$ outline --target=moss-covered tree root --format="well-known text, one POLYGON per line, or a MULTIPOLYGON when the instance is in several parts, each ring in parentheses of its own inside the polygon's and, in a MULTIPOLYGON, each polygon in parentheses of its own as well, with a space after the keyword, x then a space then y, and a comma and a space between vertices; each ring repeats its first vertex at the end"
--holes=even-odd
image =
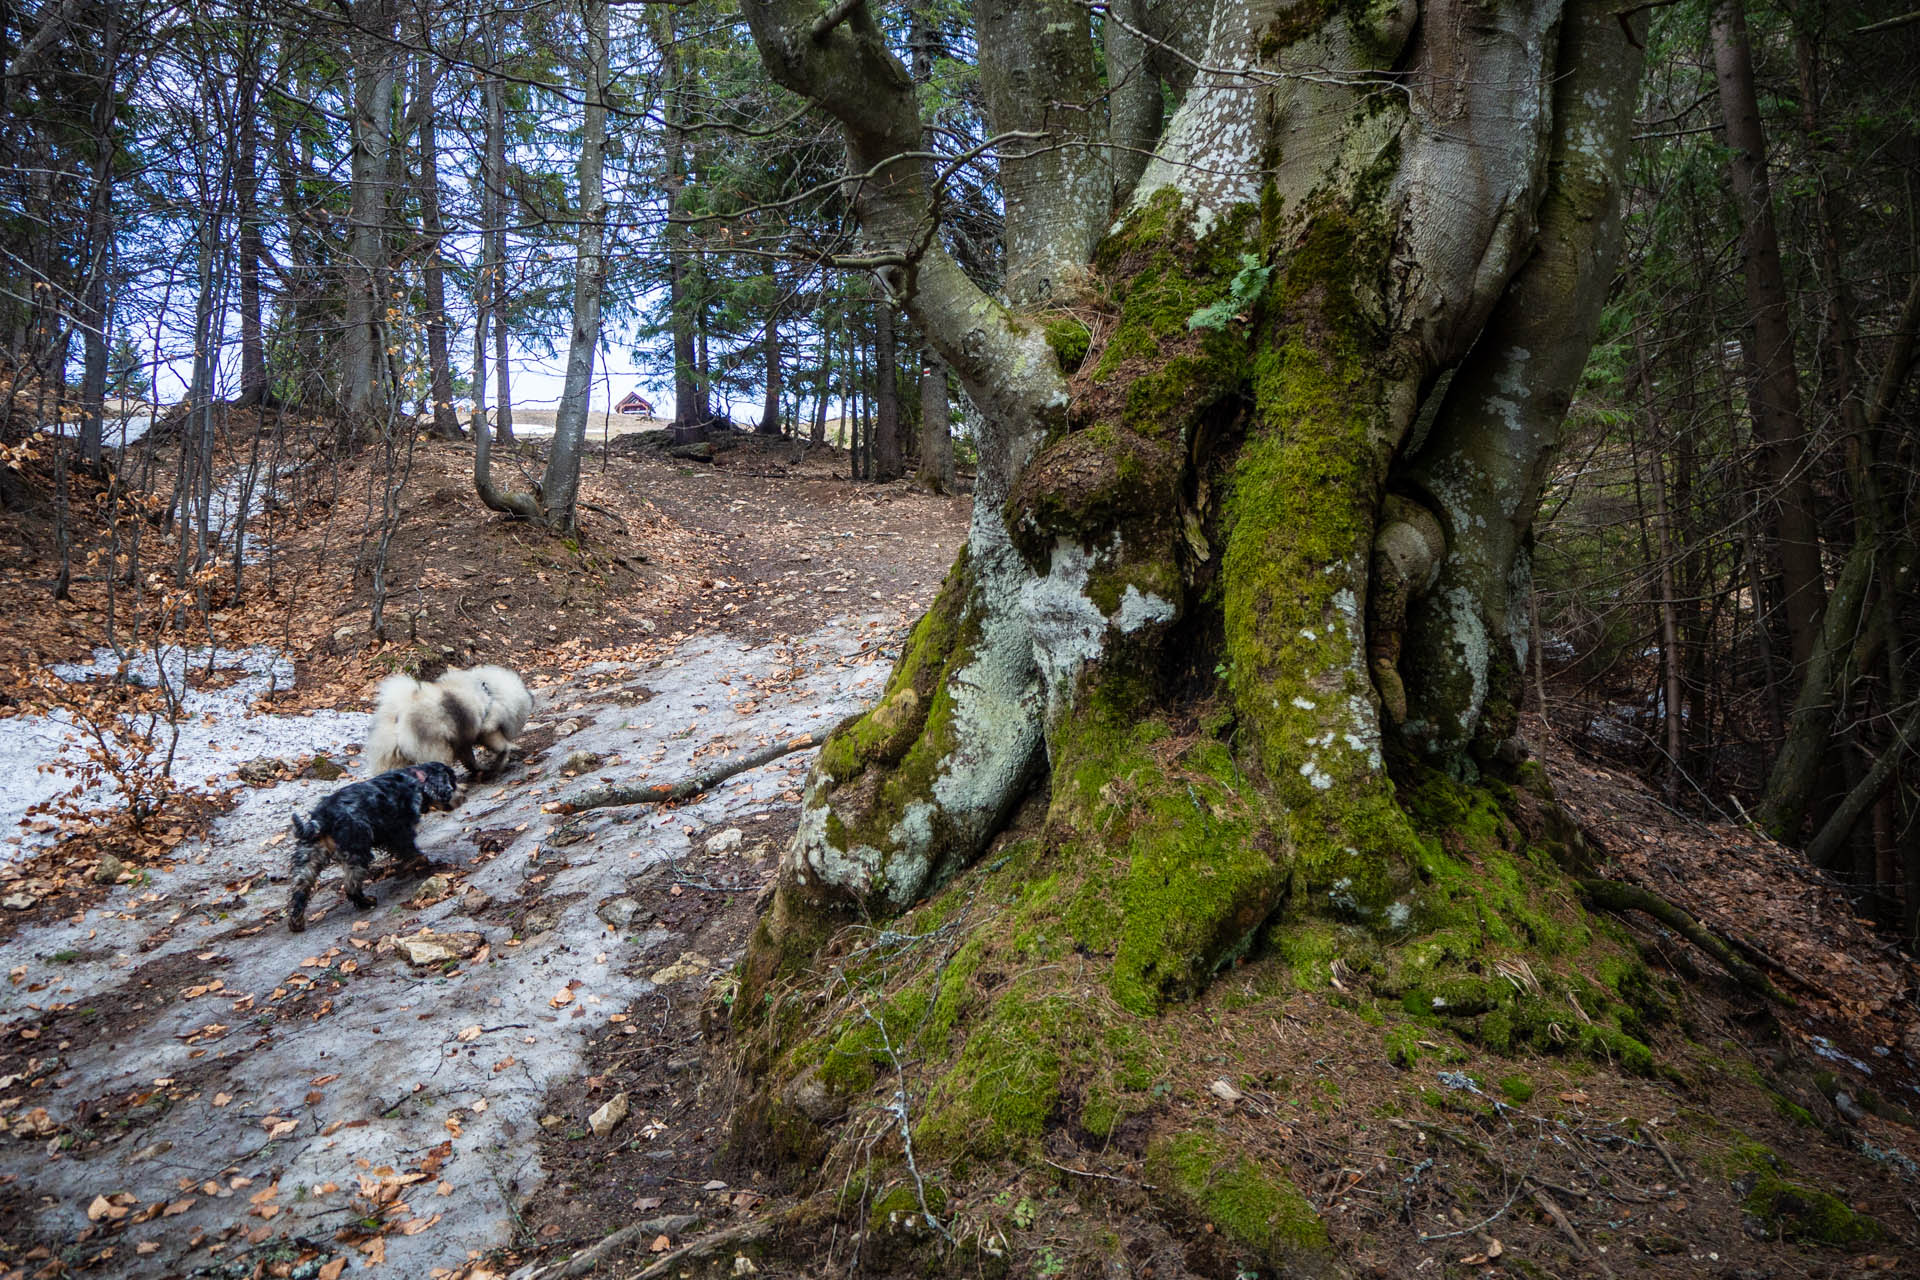
POLYGON ((1583 878, 1578 881, 1583 894, 1593 906, 1617 913, 1640 911, 1672 929, 1710 956, 1743 987, 1776 1003, 1791 1005, 1795 1001, 1777 989, 1768 978, 1743 960, 1725 940, 1708 930, 1682 908, 1644 887, 1607 879, 1583 878))

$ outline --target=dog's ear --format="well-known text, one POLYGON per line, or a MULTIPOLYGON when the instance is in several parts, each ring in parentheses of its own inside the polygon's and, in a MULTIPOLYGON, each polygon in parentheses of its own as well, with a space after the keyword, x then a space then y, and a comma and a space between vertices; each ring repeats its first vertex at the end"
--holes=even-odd
POLYGON ((429 780, 425 770, 419 766, 414 766, 407 769, 408 774, 416 783, 425 785, 429 780))

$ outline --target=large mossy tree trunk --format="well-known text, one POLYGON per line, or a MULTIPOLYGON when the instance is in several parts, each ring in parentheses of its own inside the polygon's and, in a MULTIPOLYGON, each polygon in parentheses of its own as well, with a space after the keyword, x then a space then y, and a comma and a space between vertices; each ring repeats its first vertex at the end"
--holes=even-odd
MULTIPOLYGON (((1017 138, 1004 153, 1008 298, 988 297, 925 232, 938 205, 922 163, 912 86, 866 7, 766 0, 743 6, 770 73, 835 116, 846 133, 867 254, 981 410, 980 471, 968 544, 873 710, 842 725, 822 750, 774 896, 749 952, 735 1023, 752 1088, 737 1120, 763 1151, 813 1159, 841 1100, 893 1064, 902 1027, 936 1028, 913 1052, 935 1075, 920 1141, 943 1157, 1008 1151, 1036 1138, 1067 1080, 1123 1057, 1133 1021, 1150 1021, 1252 947, 1318 955, 1333 929, 1376 960, 1382 986, 1413 996, 1458 978, 1455 966, 1494 936, 1521 951, 1564 936, 1545 922, 1533 863, 1469 888, 1438 842, 1533 806, 1493 777, 1512 763, 1526 628, 1528 526, 1618 252, 1617 174, 1639 75, 1640 49, 1610 7, 1587 0, 1468 10, 1455 4, 1122 6, 1140 42, 1186 53, 1184 74, 1127 64, 1180 99, 1144 172, 1106 138, 1095 34, 1083 6, 977 4, 982 81, 995 128, 1017 138), (990 928, 944 897, 915 914, 962 938, 941 963, 850 1023, 823 1028, 800 997, 842 927, 911 910, 964 872, 967 902, 998 902, 990 928), (1021 804, 1039 799, 1038 834, 975 866, 1021 804), (984 993, 971 974, 1021 975, 984 993)), ((1509 1008, 1497 1038, 1527 1037, 1530 1017, 1509 1008)))

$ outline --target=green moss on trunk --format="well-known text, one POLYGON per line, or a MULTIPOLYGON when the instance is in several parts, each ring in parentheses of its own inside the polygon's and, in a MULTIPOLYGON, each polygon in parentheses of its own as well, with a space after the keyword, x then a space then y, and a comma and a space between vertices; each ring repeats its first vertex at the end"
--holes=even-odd
POLYGON ((1077 720, 1057 751, 1063 766, 1051 824, 1082 861, 1076 890, 1060 906, 1062 917, 1081 945, 1114 955, 1107 988, 1122 1007, 1137 1013, 1154 1013, 1166 1000, 1191 996, 1220 964, 1243 951, 1286 893, 1287 863, 1274 846, 1271 821, 1257 790, 1248 786, 1224 743, 1202 740, 1182 750, 1167 750, 1168 730, 1159 721, 1126 726, 1087 715, 1077 720))
POLYGON ((963 549, 931 607, 916 626, 892 672, 879 703, 869 712, 850 718, 835 728, 821 754, 818 773, 838 786, 854 781, 870 769, 878 771, 901 765, 928 734, 930 725, 934 731, 920 755, 937 757, 941 752, 942 727, 951 707, 938 707, 946 673, 965 664, 977 635, 978 622, 968 608, 975 585, 967 557, 963 549))
MULTIPOLYGON (((819 913, 796 947, 755 944, 742 997, 766 1009, 735 1020, 758 1039, 766 1096, 762 1125, 791 1151, 829 1134, 823 1178, 876 1158, 870 1143, 902 1096, 911 1100, 916 1148, 926 1167, 1032 1163, 1057 1128, 1104 1136, 1151 1128, 1171 1089, 1215 1078, 1179 1009, 1233 969, 1234 1001, 1276 1013, 1303 991, 1329 992, 1365 1022, 1381 1056, 1408 1068, 1426 1055, 1582 1053, 1643 1073, 1655 1065, 1645 1037, 1666 1011, 1628 942, 1588 916, 1556 864, 1578 837, 1519 819, 1546 806, 1532 790, 1460 784, 1405 763, 1397 787, 1382 746, 1364 625, 1375 534, 1407 371, 1382 315, 1388 238, 1362 215, 1322 209, 1294 242, 1239 209, 1198 245, 1185 234, 1176 199, 1163 194, 1134 215, 1101 254, 1118 317, 1078 372, 1072 430, 1048 443, 1017 485, 1002 513, 1031 569, 1047 574, 1064 546, 1078 545, 1091 566, 1080 589, 1111 625, 1131 589, 1177 603, 1172 618, 1124 634, 1113 625, 1049 709, 1049 797, 1041 832, 958 874, 891 927, 916 943, 879 956, 856 924, 827 948, 859 952, 827 980, 794 961, 796 949, 819 945, 819 913), (1187 321, 1248 275, 1247 252, 1272 276, 1258 304, 1198 332, 1187 321)), ((980 640, 971 571, 963 561, 915 632, 876 709, 837 730, 818 765, 836 843, 878 845, 930 786, 953 739, 949 681, 980 640)), ((1299 1190, 1224 1133, 1157 1132, 1147 1160, 1167 1203, 1259 1265, 1312 1269, 1327 1237, 1299 1190)), ((783 884, 775 914, 808 907, 783 884)))
POLYGON ((1257 415, 1232 471, 1222 519, 1226 541, 1222 570, 1225 667, 1235 709, 1266 777, 1289 812, 1287 839, 1304 886, 1334 906, 1364 915, 1383 911, 1398 892, 1418 842, 1393 801, 1380 748, 1377 699, 1368 675, 1363 618, 1373 535, 1385 477, 1392 354, 1376 310, 1386 239, 1363 221, 1329 214, 1318 217, 1272 287, 1251 383, 1257 415))

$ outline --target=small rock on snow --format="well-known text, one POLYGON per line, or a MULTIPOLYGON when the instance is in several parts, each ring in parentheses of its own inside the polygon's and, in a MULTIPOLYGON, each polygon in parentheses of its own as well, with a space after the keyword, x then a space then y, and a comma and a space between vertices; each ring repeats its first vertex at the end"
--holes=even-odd
POLYGON ((485 942, 481 934, 470 932, 434 933, 428 929, 418 934, 397 939, 397 944, 406 954, 409 961, 414 965, 424 967, 448 961, 467 958, 477 952, 485 942))
POLYGON ((683 952, 675 962, 656 971, 650 975, 650 981, 656 986, 663 986, 683 979, 701 976, 712 968, 712 962, 694 952, 683 952))

